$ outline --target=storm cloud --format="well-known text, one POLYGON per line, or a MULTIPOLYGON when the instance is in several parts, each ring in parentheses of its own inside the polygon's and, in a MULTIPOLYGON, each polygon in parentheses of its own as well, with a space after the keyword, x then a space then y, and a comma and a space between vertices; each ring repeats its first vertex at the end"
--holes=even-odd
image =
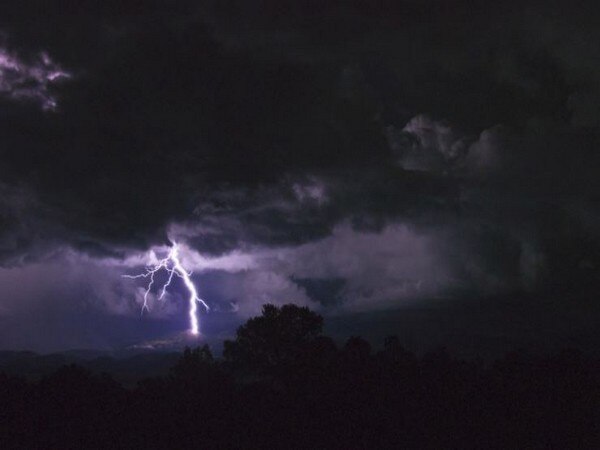
MULTIPOLYGON (((246 317, 257 312, 263 302, 282 304, 291 301, 330 313, 381 310, 467 296, 491 297, 516 293, 544 296, 569 292, 575 305, 585 304, 600 283, 599 180, 598 63, 597 28, 582 8, 562 8, 561 1, 536 8, 517 2, 445 2, 432 0, 391 2, 236 1, 222 2, 80 2, 76 5, 31 1, 0 7, 0 266, 18 302, 2 298, 0 315, 47 297, 10 278, 45 264, 63 269, 67 285, 78 285, 76 298, 105 314, 132 317, 138 311, 140 286, 124 283, 120 274, 145 264, 144 256, 176 239, 187 247, 187 260, 205 296, 218 310, 246 317), (87 270, 73 271, 73 260, 86 261, 87 270)), ((158 318, 175 316, 179 309, 156 304, 158 318)))

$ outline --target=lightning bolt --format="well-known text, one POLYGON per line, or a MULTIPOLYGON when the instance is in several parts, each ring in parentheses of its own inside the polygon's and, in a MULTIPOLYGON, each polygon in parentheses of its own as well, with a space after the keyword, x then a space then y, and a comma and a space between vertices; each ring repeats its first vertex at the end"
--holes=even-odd
POLYGON ((179 258, 179 248, 177 243, 173 242, 170 251, 166 257, 147 267, 145 272, 137 275, 122 275, 123 277, 133 279, 145 278, 149 280, 144 293, 142 309, 141 314, 144 310, 149 311, 148 302, 148 297, 155 282, 155 274, 163 270, 167 272, 168 276, 167 280, 162 286, 161 293, 158 300, 164 299, 167 289, 170 285, 174 276, 181 278, 189 293, 188 303, 189 307, 190 332, 194 335, 199 335, 199 326, 197 314, 197 303, 201 303, 205 307, 207 311, 210 309, 206 302, 199 297, 195 286, 190 277, 192 273, 185 270, 179 258))

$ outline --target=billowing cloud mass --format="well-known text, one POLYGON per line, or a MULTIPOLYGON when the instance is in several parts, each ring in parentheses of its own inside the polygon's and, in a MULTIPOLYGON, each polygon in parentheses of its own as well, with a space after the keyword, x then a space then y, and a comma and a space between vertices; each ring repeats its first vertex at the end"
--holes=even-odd
POLYGON ((600 283, 600 152, 598 32, 594 22, 578 9, 554 4, 533 8, 519 2, 460 2, 452 5, 441 1, 356 2, 247 1, 134 4, 112 1, 40 8, 37 2, 0 6, 0 286, 0 325, 7 325, 0 337, 6 346, 36 346, 42 333, 24 337, 15 320, 55 330, 41 318, 99 316, 92 338, 83 326, 47 345, 53 348, 81 345, 100 346, 160 336, 156 328, 111 335, 110 319, 180 330, 184 300, 176 285, 165 303, 153 298, 150 313, 138 318, 143 286, 120 276, 140 270, 152 252, 162 252, 174 240, 184 247, 183 257, 203 295, 218 314, 242 319, 258 312, 262 303, 299 303, 333 316, 442 304, 453 305, 475 298, 493 305, 515 295, 535 305, 554 298, 561 308, 587 308, 600 283))

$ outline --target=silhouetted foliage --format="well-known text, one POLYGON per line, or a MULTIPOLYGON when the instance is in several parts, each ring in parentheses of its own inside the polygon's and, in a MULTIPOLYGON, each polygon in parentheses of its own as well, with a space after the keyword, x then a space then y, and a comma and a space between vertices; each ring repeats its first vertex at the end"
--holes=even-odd
POLYGON ((371 354, 371 345, 364 339, 360 337, 356 336, 352 336, 346 341, 344 348, 344 353, 350 360, 358 362, 366 361, 370 358, 371 354))
POLYGON ((111 448, 341 448, 597 448, 600 441, 600 362, 574 350, 566 350, 553 356, 536 358, 522 351, 513 352, 486 367, 481 361, 462 361, 452 357, 446 349, 436 349, 420 357, 403 348, 396 336, 386 338, 380 351, 374 353, 368 341, 353 335, 340 350, 332 339, 321 335, 322 318, 305 308, 266 305, 261 316, 251 319, 239 329, 236 339, 227 343, 226 360, 215 359, 208 347, 186 348, 168 375, 141 380, 135 388, 125 389, 107 375, 99 375, 76 365, 65 366, 35 382, 0 373, 0 449, 111 448), (249 370, 258 375, 249 377, 249 370))
POLYGON ((192 349, 188 347, 185 348, 182 356, 175 366, 170 370, 173 376, 178 379, 192 379, 197 377, 213 365, 214 359, 212 354, 207 344, 203 346, 192 349))
POLYGON ((225 341, 223 355, 225 359, 239 366, 271 372, 296 362, 306 350, 308 345, 316 339, 322 331, 323 321, 322 317, 305 307, 301 307, 291 304, 285 305, 280 308, 267 303, 263 308, 262 315, 248 320, 246 324, 238 328, 235 341, 225 341))
POLYGON ((396 365, 407 368, 416 364, 416 359, 414 355, 403 347, 400 343, 400 341, 397 336, 387 336, 384 341, 384 348, 380 355, 381 358, 387 363, 391 365, 396 365))

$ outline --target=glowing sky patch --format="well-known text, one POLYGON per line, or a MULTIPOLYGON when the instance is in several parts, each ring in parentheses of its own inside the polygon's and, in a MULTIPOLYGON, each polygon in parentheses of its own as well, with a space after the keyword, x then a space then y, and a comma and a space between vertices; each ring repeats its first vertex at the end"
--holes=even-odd
POLYGON ((43 110, 54 110, 57 106, 57 99, 50 91, 50 85, 61 80, 70 78, 71 74, 64 70, 56 63, 50 57, 46 52, 42 52, 33 61, 26 61, 4 48, 0 48, 0 94, 15 100, 30 100, 38 103, 43 110))

